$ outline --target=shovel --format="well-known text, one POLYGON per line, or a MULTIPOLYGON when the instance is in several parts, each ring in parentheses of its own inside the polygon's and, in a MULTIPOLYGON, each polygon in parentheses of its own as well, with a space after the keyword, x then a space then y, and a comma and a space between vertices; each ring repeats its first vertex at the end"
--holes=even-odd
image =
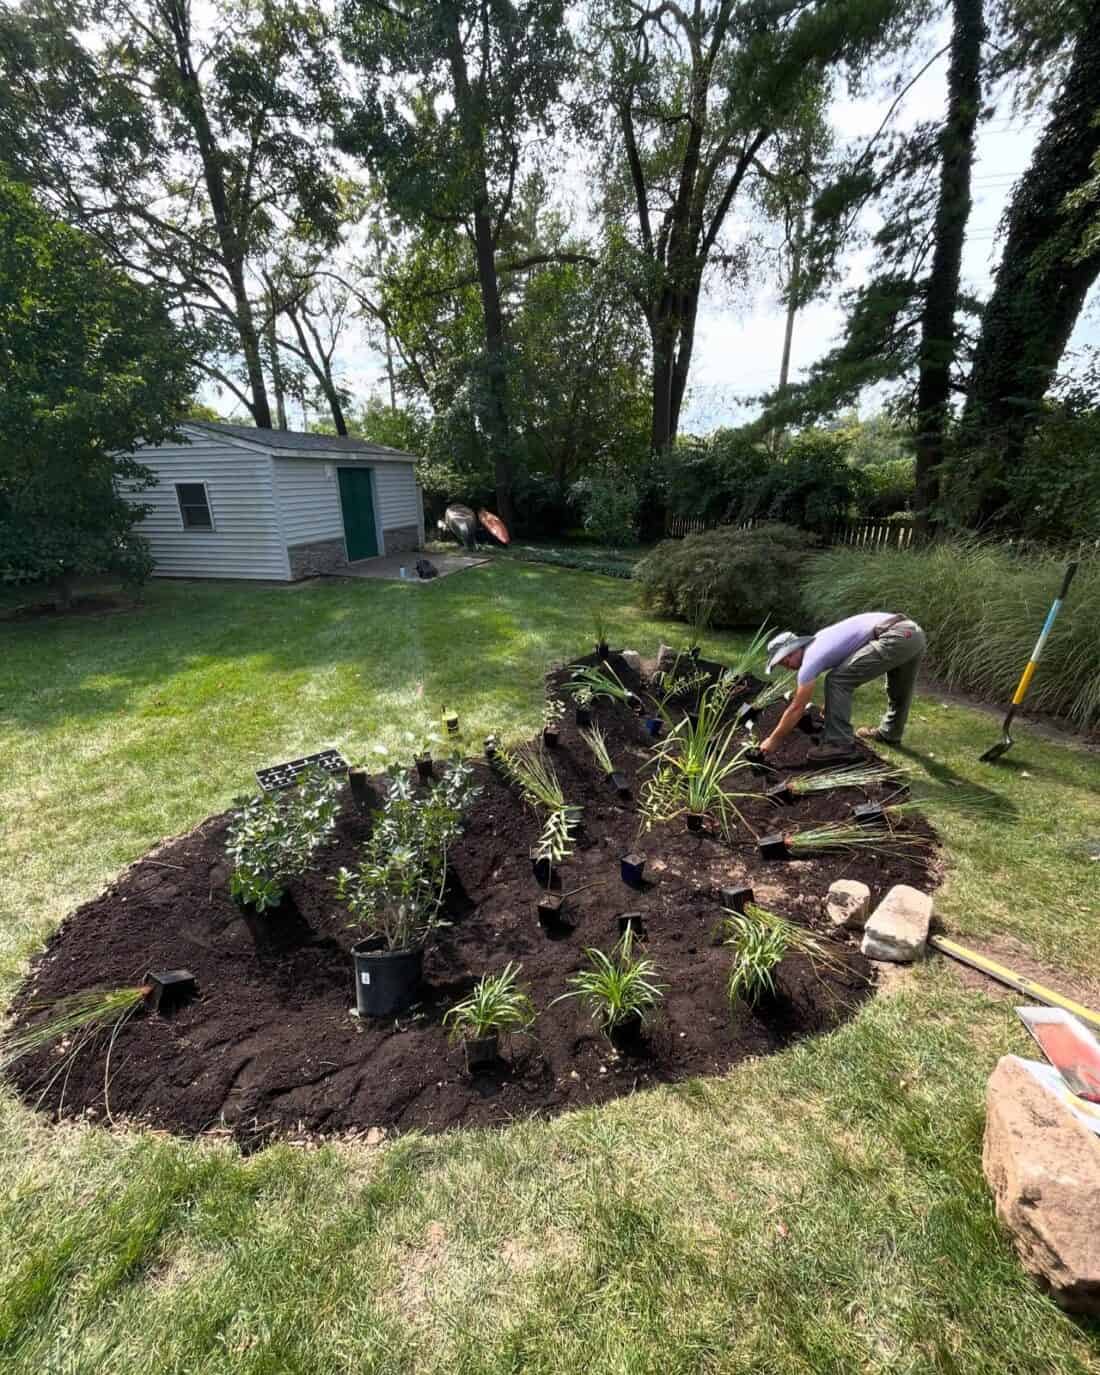
POLYGON ((1009 728, 1018 708, 1022 703, 1028 691, 1042 652, 1078 567, 1075 560, 1067 565, 1060 591, 1050 608, 1044 625, 1022 675, 1003 723, 1002 739, 991 747, 980 756, 981 762, 994 762, 1000 759, 1014 743, 1009 733, 1009 728))

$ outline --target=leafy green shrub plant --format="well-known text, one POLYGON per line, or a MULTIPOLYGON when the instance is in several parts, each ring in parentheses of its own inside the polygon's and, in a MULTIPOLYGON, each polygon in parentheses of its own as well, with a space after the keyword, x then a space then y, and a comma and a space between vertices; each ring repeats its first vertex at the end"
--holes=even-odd
POLYGON ((229 890, 236 901, 250 906, 260 913, 279 904, 289 881, 307 871, 317 851, 332 836, 339 807, 339 780, 317 767, 304 773, 295 787, 284 793, 273 793, 238 800, 238 810, 230 822, 225 851, 233 865, 229 890))

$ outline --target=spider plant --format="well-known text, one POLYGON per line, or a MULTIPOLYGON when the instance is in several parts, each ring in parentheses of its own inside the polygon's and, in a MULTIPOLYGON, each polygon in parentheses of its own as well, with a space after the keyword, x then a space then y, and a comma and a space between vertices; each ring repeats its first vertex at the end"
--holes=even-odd
POLYGON ((443 1019, 453 1040, 479 1040, 505 1032, 526 1030, 535 1020, 536 1013, 530 998, 517 982, 523 966, 510 962, 499 974, 482 976, 468 997, 448 1010, 443 1019))
POLYGON ((854 788, 865 789, 872 785, 901 778, 909 771, 905 768, 886 764, 843 767, 792 777, 787 784, 791 792, 800 795, 829 791, 844 788, 854 788))
POLYGON ((629 927, 610 956, 598 949, 587 948, 584 952, 590 967, 569 978, 569 990, 555 999, 555 1003, 576 996, 586 1004, 594 1021, 608 1036, 643 1024, 664 996, 664 986, 655 982, 656 967, 649 958, 635 958, 632 953, 633 933, 629 927))
POLYGON ((723 943, 733 951, 733 959, 727 981, 727 993, 731 1006, 741 999, 754 1008, 762 996, 775 996, 775 970, 786 955, 788 947, 786 934, 781 927, 757 921, 746 915, 727 918, 728 935, 723 943))
POLYGON ((603 772, 610 777, 615 771, 614 764, 609 753, 604 735, 598 727, 594 726, 589 729, 580 731, 581 737, 592 753, 603 772))
POLYGON ((854 823, 836 821, 786 834, 787 849, 795 857, 837 850, 887 854, 900 854, 905 848, 929 843, 925 837, 915 835, 894 833, 877 833, 854 823))
POLYGON ((152 990, 151 984, 116 988, 82 991, 40 1006, 47 1014, 44 1019, 4 1037, 0 1043, 0 1072, 4 1072, 19 1059, 58 1041, 67 1042, 66 1052, 59 1065, 67 1067, 79 1051, 104 1027, 112 1025, 115 1030, 139 1008, 152 990))
POLYGON ((583 692, 586 688, 590 694, 589 701, 604 697, 610 700, 619 700, 632 707, 638 702, 637 695, 625 687, 612 667, 605 662, 601 667, 591 666, 581 666, 574 670, 570 682, 564 686, 564 690, 574 695, 579 703, 583 692))

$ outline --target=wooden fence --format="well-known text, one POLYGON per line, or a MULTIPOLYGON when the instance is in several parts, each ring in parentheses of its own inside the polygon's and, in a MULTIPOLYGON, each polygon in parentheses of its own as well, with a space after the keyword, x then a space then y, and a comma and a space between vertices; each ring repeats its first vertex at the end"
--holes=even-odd
MULTIPOLYGON (((914 539, 914 521, 870 517, 847 520, 834 525, 826 535, 824 542, 833 545, 845 545, 869 549, 908 548, 914 539)), ((725 523, 697 517, 670 515, 666 524, 666 535, 671 538, 679 538, 718 527, 725 523)), ((749 520, 736 523, 733 528, 746 530, 765 521, 749 520)))

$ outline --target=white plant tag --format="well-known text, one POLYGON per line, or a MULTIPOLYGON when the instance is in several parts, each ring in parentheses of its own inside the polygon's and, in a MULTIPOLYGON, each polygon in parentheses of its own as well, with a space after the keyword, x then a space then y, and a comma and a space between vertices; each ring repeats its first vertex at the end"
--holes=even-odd
POLYGON ((370 973, 367 971, 362 971, 360 975, 361 983, 364 985, 370 985, 370 973))

